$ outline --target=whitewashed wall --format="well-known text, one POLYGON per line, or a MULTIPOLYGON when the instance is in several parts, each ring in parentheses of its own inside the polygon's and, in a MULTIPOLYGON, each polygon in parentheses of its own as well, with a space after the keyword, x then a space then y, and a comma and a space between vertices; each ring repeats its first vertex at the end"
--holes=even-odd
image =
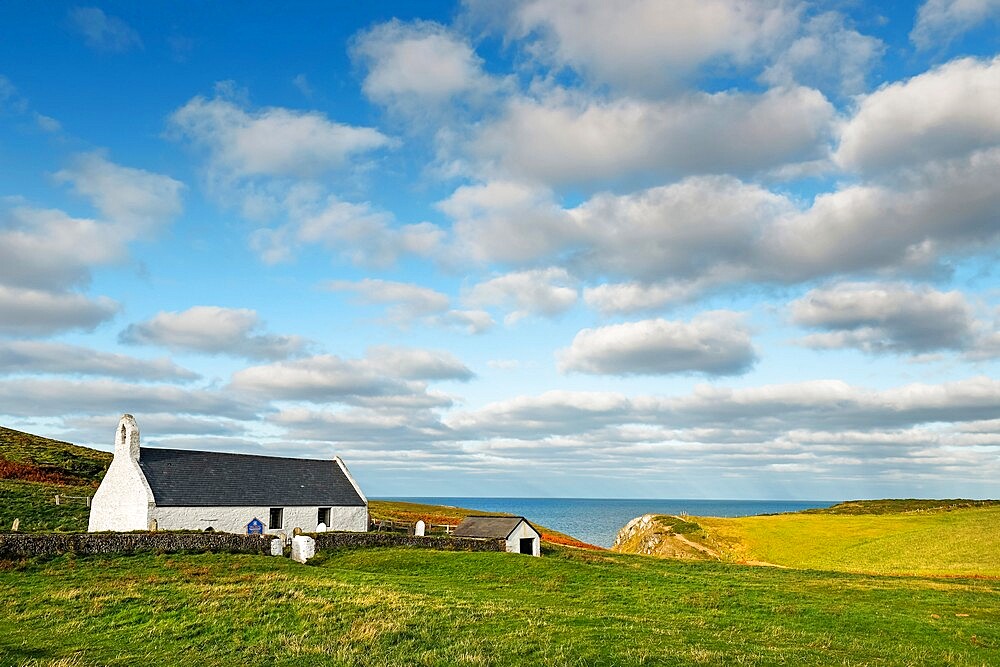
MULTIPOLYGON (((219 532, 245 533, 247 524, 256 517, 264 524, 266 533, 284 532, 290 535, 296 526, 307 532, 315 532, 318 522, 318 506, 284 506, 282 528, 271 528, 268 524, 271 506, 261 507, 156 507, 151 510, 151 518, 156 520, 158 530, 203 530, 210 527, 219 532)), ((330 511, 330 524, 327 530, 365 532, 368 528, 368 507, 334 507, 330 511)))
POLYGON ((526 538, 533 538, 533 556, 540 556, 540 536, 538 532, 532 529, 530 525, 522 520, 507 539, 507 552, 520 553, 520 540, 526 538))
POLYGON ((139 430, 132 415, 123 415, 116 431, 114 457, 110 466, 92 500, 88 530, 92 532, 101 531, 120 531, 145 530, 149 527, 150 513, 154 499, 150 488, 138 464, 139 448, 139 430))

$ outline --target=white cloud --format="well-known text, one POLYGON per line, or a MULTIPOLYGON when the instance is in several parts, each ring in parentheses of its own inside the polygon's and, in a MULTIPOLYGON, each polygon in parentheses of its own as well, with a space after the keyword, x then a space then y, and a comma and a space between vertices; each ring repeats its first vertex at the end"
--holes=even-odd
POLYGON ((54 174, 57 181, 71 183, 75 191, 91 200, 105 220, 122 225, 123 231, 132 238, 142 230, 152 229, 181 213, 182 207, 180 194, 183 188, 183 184, 167 176, 139 169, 121 166, 109 161, 101 151, 76 155, 71 166, 54 174))
POLYGON ((946 44, 963 33, 987 21, 996 19, 1000 14, 1000 0, 926 0, 919 8, 915 25, 910 34, 911 39, 920 49, 927 49, 937 44, 946 44))
POLYGON ((0 333, 21 336, 48 335, 65 330, 92 330, 115 315, 119 308, 117 302, 105 297, 91 299, 81 294, 9 287, 0 284, 0 333))
POLYGON ((426 112, 428 106, 440 105, 458 96, 488 92, 494 85, 482 69, 483 62, 464 39, 437 23, 422 21, 403 23, 396 19, 373 27, 355 38, 352 53, 355 59, 363 62, 367 71, 362 87, 366 96, 379 103, 406 112, 426 112))
POLYGON ((479 262, 499 261, 504 262, 528 262, 561 250, 580 236, 572 220, 553 200, 551 193, 544 189, 508 181, 494 181, 483 184, 461 186, 447 199, 438 203, 437 207, 456 220, 452 227, 455 243, 453 261, 473 260, 479 262))
POLYGON ((743 64, 758 60, 798 25, 798 9, 780 0, 746 3, 735 0, 680 0, 667 5, 657 0, 631 0, 610 4, 601 0, 524 0, 513 7, 487 2, 468 2, 474 14, 494 15, 510 35, 516 38, 535 38, 529 50, 537 60, 573 68, 595 83, 633 91, 658 92, 690 77, 703 65, 716 62, 743 64))
POLYGON ((356 156, 392 145, 392 140, 373 128, 352 126, 331 121, 322 112, 300 111, 278 107, 249 110, 235 101, 222 96, 209 99, 197 95, 170 116, 170 125, 178 133, 209 152, 211 168, 217 172, 216 177, 235 178, 258 176, 317 176, 330 170, 345 167, 356 156))
POLYGON ((439 326, 452 327, 463 331, 468 334, 472 335, 484 333, 494 326, 495 322, 488 312, 481 310, 450 310, 445 313, 432 319, 431 322, 439 326))
POLYGON ((448 397, 427 391, 426 382, 404 379, 403 374, 432 375, 440 372, 440 361, 428 365, 428 359, 421 360, 418 355, 408 354, 409 362, 404 368, 389 368, 376 356, 381 352, 377 348, 370 351, 370 357, 361 359, 344 359, 335 355, 322 355, 242 369, 233 375, 231 388, 276 400, 298 400, 319 403, 339 403, 362 407, 412 409, 450 406, 451 401, 448 397))
POLYGON ((437 350, 380 345, 369 348, 366 356, 371 367, 389 376, 412 380, 453 380, 468 381, 474 377, 474 373, 462 362, 449 352, 437 350))
POLYGON ((843 283, 812 290, 790 306, 793 321, 799 325, 825 330, 830 333, 809 336, 802 342, 813 347, 855 347, 868 352, 884 352, 921 353, 945 349, 963 350, 972 344, 976 327, 971 307, 960 292, 942 292, 925 287, 917 288, 902 283, 843 283))
POLYGON ((100 8, 92 7, 77 7, 70 10, 69 19, 72 25, 83 37, 88 47, 100 51, 121 53, 136 48, 142 48, 143 44, 138 32, 121 19, 117 17, 105 14, 100 8))
POLYGON ((119 415, 125 411, 141 417, 143 413, 168 413, 180 415, 203 415, 215 418, 256 419, 259 407, 234 395, 211 390, 191 389, 169 385, 138 384, 102 379, 83 381, 56 379, 17 378, 0 382, 0 410, 3 414, 35 418, 44 416, 59 417, 82 414, 99 415, 119 415))
POLYGON ((303 353, 308 342, 299 336, 258 333, 261 323, 256 311, 249 309, 237 309, 212 306, 196 306, 180 312, 160 312, 148 321, 131 324, 118 336, 123 343, 165 346, 172 349, 239 356, 254 359, 282 359, 303 353))
POLYGON ((19 373, 45 373, 106 376, 135 380, 197 380, 198 375, 177 365, 165 358, 146 360, 69 344, 37 341, 0 342, 0 373, 10 374, 19 373))
POLYGON ((929 160, 952 158, 975 150, 1000 144, 1000 115, 995 110, 1000 107, 1000 56, 992 60, 962 59, 953 61, 907 80, 889 84, 861 99, 857 112, 844 126, 835 158, 842 167, 863 171, 875 171, 892 167, 907 166, 929 160))
POLYGON ((606 326, 594 329, 584 329, 576 335, 571 345, 558 353, 560 371, 615 375, 661 375, 679 373, 702 373, 710 375, 728 375, 746 373, 757 360, 750 334, 740 314, 729 311, 712 311, 700 314, 688 322, 655 319, 606 326))
POLYGON ((827 12, 811 18, 804 25, 801 33, 786 47, 776 54, 774 61, 765 69, 761 77, 767 83, 784 86, 803 84, 848 95, 860 93, 866 89, 866 79, 869 71, 885 51, 885 46, 879 39, 862 34, 846 26, 843 15, 836 12, 827 12))
POLYGON ((772 89, 761 94, 739 92, 691 93, 665 101, 620 98, 603 102, 577 97, 564 91, 539 100, 518 97, 509 102, 500 120, 485 124, 473 140, 472 153, 490 169, 498 170, 502 176, 553 185, 587 184, 699 173, 748 173, 796 162, 824 158, 835 109, 818 90, 792 86, 772 89))
POLYGON ((117 235, 114 227, 92 219, 71 217, 59 210, 47 210, 21 206, 0 213, 0 284, 47 289, 63 288, 87 282, 93 266, 113 263, 122 260, 126 254, 125 242, 131 237, 127 234, 117 235))
POLYGON ((637 282, 627 283, 607 283, 584 289, 584 300, 591 307, 606 315, 623 314, 660 309, 671 304, 688 300, 698 295, 701 290, 697 284, 677 285, 644 284, 637 282))
POLYGON ((577 301, 578 294, 575 282, 563 268, 548 268, 511 273, 476 284, 464 294, 463 301, 469 305, 481 307, 496 306, 507 308, 511 311, 505 320, 508 324, 512 324, 525 317, 532 315, 551 317, 559 315, 573 307, 577 301))
POLYGON ((435 290, 410 283, 406 283, 367 278, 359 281, 330 281, 324 284, 326 288, 335 291, 350 291, 356 293, 363 303, 390 305, 388 315, 392 320, 407 323, 418 318, 443 312, 449 308, 450 300, 448 296, 435 290))

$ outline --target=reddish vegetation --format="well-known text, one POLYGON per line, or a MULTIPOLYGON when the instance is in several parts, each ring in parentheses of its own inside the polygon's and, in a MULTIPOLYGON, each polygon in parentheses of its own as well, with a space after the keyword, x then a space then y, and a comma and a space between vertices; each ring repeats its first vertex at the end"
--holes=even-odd
POLYGON ((585 549, 594 550, 605 550, 601 547, 586 543, 565 535, 551 533, 543 531, 541 533, 542 540, 551 543, 585 549))
POLYGON ((66 485, 78 485, 88 482, 71 475, 68 475, 56 470, 48 470, 32 463, 18 462, 0 458, 0 479, 12 479, 33 482, 66 485))

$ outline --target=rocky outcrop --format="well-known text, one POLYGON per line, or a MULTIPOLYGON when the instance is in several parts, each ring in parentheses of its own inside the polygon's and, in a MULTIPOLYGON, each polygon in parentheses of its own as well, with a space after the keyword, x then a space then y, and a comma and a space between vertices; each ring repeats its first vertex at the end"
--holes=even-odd
POLYGON ((720 558, 719 553, 709 545, 703 543, 706 534, 698 524, 682 517, 663 515, 646 514, 629 521, 617 534, 611 550, 618 552, 693 560, 716 560, 720 558))

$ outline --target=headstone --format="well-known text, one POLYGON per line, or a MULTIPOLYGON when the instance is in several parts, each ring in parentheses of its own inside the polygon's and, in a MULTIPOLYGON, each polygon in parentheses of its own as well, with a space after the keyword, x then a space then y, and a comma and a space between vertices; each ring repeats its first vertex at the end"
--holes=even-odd
POLYGON ((270 550, 270 556, 282 556, 284 553, 284 547, 282 539, 278 538, 271 539, 270 550))
POLYGON ((327 526, 325 523, 321 522, 317 525, 316 533, 323 533, 327 531, 327 526))
POLYGON ((419 520, 415 523, 414 530, 414 536, 425 536, 425 523, 423 520, 419 520))
POLYGON ((156 519, 151 519, 153 520, 150 520, 148 528, 150 532, 156 532, 158 527, 158 524, 156 519))
POLYGON ((293 537, 301 535, 304 531, 299 527, 295 527, 292 532, 293 536, 293 537))
POLYGON ((304 563, 315 555, 315 540, 309 536, 299 535, 292 538, 292 551, 291 558, 297 562, 304 563))
POLYGON ((12 532, 16 532, 19 530, 20 520, 19 518, 15 518, 12 525, 12 532))

